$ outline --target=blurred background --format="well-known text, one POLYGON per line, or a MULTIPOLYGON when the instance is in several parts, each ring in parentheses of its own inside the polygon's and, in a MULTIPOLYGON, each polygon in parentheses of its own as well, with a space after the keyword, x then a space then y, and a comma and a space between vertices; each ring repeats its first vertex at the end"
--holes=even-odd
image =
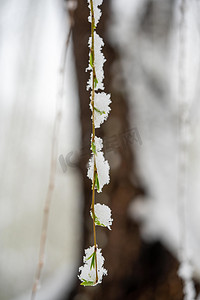
POLYGON ((188 196, 185 208, 187 215, 187 240, 185 246, 193 268, 193 276, 198 299, 200 276, 200 235, 199 224, 200 206, 199 202, 200 188, 200 141, 199 137, 200 119, 199 93, 200 57, 200 4, 198 0, 185 1, 184 42, 184 52, 180 50, 180 2, 168 0, 106 0, 101 7, 103 13, 96 31, 103 37, 105 44, 103 51, 107 61, 105 65, 105 91, 112 94, 112 110, 107 122, 98 130, 97 135, 103 138, 105 155, 111 166, 111 183, 103 188, 103 193, 97 195, 97 201, 111 206, 114 221, 111 232, 97 227, 98 246, 102 248, 108 275, 103 279, 103 283, 93 288, 83 288, 77 278, 78 268, 82 263, 83 250, 93 244, 92 223, 89 213, 91 202, 91 183, 87 176, 87 163, 90 156, 89 145, 91 130, 91 120, 89 106, 89 93, 85 90, 89 74, 84 72, 88 64, 88 40, 90 33, 90 25, 87 19, 89 12, 86 1, 78 0, 74 18, 74 24, 65 63, 63 59, 66 49, 66 41, 71 22, 68 12, 75 2, 62 0, 5 0, 0 0, 0 7, 0 177, 0 300, 29 300, 37 264, 44 204, 48 188, 54 123, 57 104, 61 103, 60 129, 57 136, 58 144, 56 179, 50 214, 44 266, 37 300, 119 300, 123 299, 150 300, 183 300, 183 284, 177 273, 179 262, 179 250, 181 243, 181 224, 178 199, 178 121, 180 117, 179 104, 180 93, 178 86, 180 71, 184 81, 184 97, 187 101, 188 123, 189 132, 187 153, 189 162, 187 173, 188 196), (64 77, 64 96, 61 98, 60 87, 64 77), (65 77, 61 71, 64 67, 65 77))

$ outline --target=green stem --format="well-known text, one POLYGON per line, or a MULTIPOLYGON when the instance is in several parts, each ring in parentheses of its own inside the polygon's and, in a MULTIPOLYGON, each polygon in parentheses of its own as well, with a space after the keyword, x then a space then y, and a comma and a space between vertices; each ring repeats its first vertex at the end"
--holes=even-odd
MULTIPOLYGON (((95 21, 94 17, 93 0, 90 0, 91 12, 91 34, 92 42, 90 52, 91 50, 91 55, 93 60, 92 69, 92 95, 91 99, 92 111, 92 143, 96 142, 95 141, 95 132, 94 113, 95 109, 94 107, 95 87, 96 74, 95 70, 95 66, 94 61, 95 63, 94 46, 94 29, 95 21)), ((95 154, 94 155, 94 169, 93 173, 92 196, 92 200, 91 209, 93 217, 93 227, 94 243, 95 259, 96 279, 96 284, 98 281, 97 262, 97 251, 96 236, 95 217, 94 209, 95 199, 95 174, 97 171, 96 167, 96 163, 95 154)))

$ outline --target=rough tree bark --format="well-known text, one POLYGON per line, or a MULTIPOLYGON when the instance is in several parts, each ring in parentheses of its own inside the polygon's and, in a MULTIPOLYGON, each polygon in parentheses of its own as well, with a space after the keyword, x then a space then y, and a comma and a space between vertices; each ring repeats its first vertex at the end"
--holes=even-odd
MULTIPOLYGON (((97 239, 99 247, 103 247, 103 254, 105 258, 105 268, 108 269, 108 276, 105 277, 102 284, 95 287, 90 287, 86 288, 80 285, 78 279, 70 294, 64 299, 73 300, 77 299, 114 300, 136 299, 141 300, 178 300, 183 299, 182 290, 182 284, 177 275, 178 262, 164 247, 159 241, 149 244, 145 243, 141 238, 138 224, 133 221, 129 216, 128 211, 129 206, 135 196, 144 192, 138 180, 134 166, 134 159, 132 151, 132 146, 127 138, 130 129, 128 119, 128 105, 124 91, 116 90, 113 80, 113 66, 116 62, 120 66, 120 59, 115 49, 112 48, 106 35, 106 30, 109 20, 109 1, 106 0, 102 6, 103 15, 98 26, 98 31, 105 41, 105 46, 103 51, 107 60, 105 64, 105 82, 106 92, 111 93, 112 97, 112 110, 108 120, 98 131, 98 136, 104 137, 104 142, 106 154, 111 165, 111 183, 103 188, 103 193, 97 196, 97 202, 108 203, 112 210, 114 222, 111 231, 106 230, 101 228, 97 228, 97 239)), ((89 75, 84 71, 88 64, 88 40, 90 33, 90 26, 87 20, 89 12, 86 1, 79 0, 75 18, 75 25, 73 31, 73 39, 75 59, 78 83, 80 104, 80 116, 82 131, 82 144, 84 152, 81 158, 80 165, 80 169, 83 176, 84 194, 84 215, 83 236, 84 234, 82 254, 83 256, 83 250, 93 244, 92 225, 92 221, 89 216, 89 211, 91 203, 91 183, 86 174, 86 165, 90 156, 89 149, 89 144, 91 132, 91 113, 89 109, 89 94, 86 90, 86 84, 89 75)), ((80 266, 82 263, 82 255, 80 258, 80 266)))

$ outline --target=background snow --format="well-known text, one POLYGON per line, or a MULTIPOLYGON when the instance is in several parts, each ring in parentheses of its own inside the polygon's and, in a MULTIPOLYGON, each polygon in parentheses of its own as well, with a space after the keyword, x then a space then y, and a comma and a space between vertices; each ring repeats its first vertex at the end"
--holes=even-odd
MULTIPOLYGON (((178 117, 178 52, 178 3, 173 4, 172 11, 173 20, 170 24, 169 34, 160 32, 169 18, 170 2, 165 0, 153 1, 156 9, 153 19, 152 30, 149 35, 141 30, 141 18, 144 13, 144 5, 147 1, 120 1, 112 0, 112 8, 114 15, 111 33, 112 42, 119 50, 123 59, 123 74, 129 94, 130 108, 130 118, 131 126, 138 128, 143 144, 136 149, 136 162, 141 179, 147 192, 145 199, 138 199, 130 208, 133 216, 142 222, 142 232, 145 239, 159 239, 176 255, 180 244, 179 224, 177 208, 177 169, 178 147, 177 125, 178 117)), ((199 134, 200 124, 199 119, 200 107, 198 102, 199 86, 199 68, 200 64, 199 49, 199 4, 195 1, 187 1, 186 30, 186 55, 185 60, 186 96, 190 104, 191 139, 189 153, 190 166, 189 173, 189 196, 187 210, 190 223, 188 229, 189 235, 188 250, 192 255, 192 262, 195 270, 196 276, 200 276, 199 242, 200 236, 199 226, 200 204, 199 200, 200 190, 200 143, 199 134)), ((134 144, 134 149, 138 146, 134 144)))
MULTIPOLYGON (((67 14, 64 9, 64 2, 51 0, 23 0, 17 1, 9 0, 0 2, 0 32, 1 38, 0 61, 0 75, 1 79, 0 96, 0 139, 1 143, 0 152, 0 263, 0 299, 6 300, 15 299, 21 299, 23 293, 25 300, 29 298, 38 256, 43 207, 46 191, 48 186, 53 124, 58 93, 59 71, 68 29, 67 14)), ((49 300, 60 290, 61 281, 66 290, 66 283, 70 283, 69 273, 72 278, 75 269, 80 240, 79 224, 73 222, 80 212, 79 200, 81 196, 81 190, 80 179, 75 169, 69 168, 65 174, 58 164, 56 184, 51 211, 47 244, 46 261, 42 278, 42 290, 38 294, 38 299, 49 300)), ((67 57, 67 68, 63 116, 59 140, 60 142, 58 154, 63 154, 64 157, 75 148, 79 148, 79 131, 77 98, 72 52, 70 47, 67 57)))

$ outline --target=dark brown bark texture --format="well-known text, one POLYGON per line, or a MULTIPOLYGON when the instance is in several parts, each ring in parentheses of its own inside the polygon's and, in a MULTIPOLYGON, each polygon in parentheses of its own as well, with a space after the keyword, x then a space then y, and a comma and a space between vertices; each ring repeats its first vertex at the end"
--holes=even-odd
MULTIPOLYGON (((132 150, 132 145, 126 138, 130 129, 128 119, 129 108, 124 89, 120 92, 113 83, 114 66, 120 66, 120 59, 116 51, 111 45, 106 34, 106 29, 109 23, 109 1, 105 0, 102 6, 103 15, 98 26, 98 33, 103 37, 105 44, 103 51, 107 61, 105 65, 105 90, 112 95, 111 113, 107 121, 96 132, 97 136, 103 137, 106 156, 111 166, 111 181, 109 185, 104 187, 103 192, 97 195, 96 202, 108 204, 111 208, 114 221, 111 232, 104 228, 97 228, 97 244, 102 248, 105 259, 105 267, 108 271, 108 276, 104 277, 102 284, 95 287, 81 287, 78 279, 70 294, 62 299, 69 300, 128 300, 132 299, 141 300, 178 300, 183 299, 181 282, 177 275, 178 262, 159 241, 149 244, 142 240, 139 230, 139 226, 128 214, 129 205, 138 194, 144 193, 142 186, 137 178, 132 150)), ((93 244, 92 221, 89 215, 91 200, 91 183, 86 175, 87 171, 86 166, 90 153, 89 148, 91 132, 91 113, 89 109, 89 93, 85 90, 89 74, 84 71, 88 64, 88 40, 90 33, 90 25, 87 20, 89 12, 86 1, 79 0, 77 10, 75 14, 75 25, 73 31, 73 41, 80 102, 80 119, 82 130, 82 144, 83 154, 80 163, 80 169, 83 177, 84 195, 83 236, 83 246, 82 251, 93 244)), ((82 265, 82 255, 79 263, 82 265)))

